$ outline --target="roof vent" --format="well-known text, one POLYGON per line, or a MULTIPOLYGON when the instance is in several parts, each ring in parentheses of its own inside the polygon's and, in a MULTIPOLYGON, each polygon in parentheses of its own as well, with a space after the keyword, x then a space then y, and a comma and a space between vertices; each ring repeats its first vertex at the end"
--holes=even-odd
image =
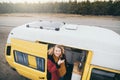
POLYGON ((59 31, 61 29, 59 28, 55 28, 55 31, 59 31))
POLYGON ((67 23, 63 22, 64 25, 67 23))
POLYGON ((28 23, 26 26, 26 27, 30 27, 28 23))
POLYGON ((65 29, 70 30, 77 30, 78 27, 74 25, 67 25, 65 28, 65 29))
POLYGON ((42 20, 39 21, 42 22, 42 20))
POLYGON ((40 26, 40 29, 43 29, 43 26, 40 26))

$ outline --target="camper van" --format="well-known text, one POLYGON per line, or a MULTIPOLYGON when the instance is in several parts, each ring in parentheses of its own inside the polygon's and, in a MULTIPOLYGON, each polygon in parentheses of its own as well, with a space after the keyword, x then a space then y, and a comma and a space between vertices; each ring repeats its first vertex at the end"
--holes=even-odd
POLYGON ((19 73, 20 75, 25 77, 31 80, 48 80, 47 77, 47 65, 48 53, 47 55, 48 50, 56 44, 64 46, 65 54, 67 62, 67 71, 66 76, 67 80, 120 80, 120 35, 111 30, 106 29, 94 26, 79 25, 71 24, 67 24, 63 22, 51 21, 45 21, 39 20, 41 21, 37 21, 30 23, 24 24, 24 25, 13 28, 13 29, 9 34, 6 45, 5 52, 5 56, 8 63, 11 67, 13 69, 19 73))

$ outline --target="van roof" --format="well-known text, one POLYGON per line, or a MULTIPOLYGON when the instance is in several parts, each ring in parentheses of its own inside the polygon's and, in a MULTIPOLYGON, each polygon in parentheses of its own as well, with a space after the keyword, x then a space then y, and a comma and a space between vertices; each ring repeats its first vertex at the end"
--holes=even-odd
POLYGON ((67 46, 73 47, 81 49, 89 50, 93 51, 93 55, 92 64, 93 64, 97 65, 111 68, 115 69, 120 70, 120 62, 119 64, 120 58, 120 35, 119 35, 111 30, 110 30, 103 28, 92 26, 81 25, 67 24, 59 22, 45 21, 36 21, 31 23, 30 23, 20 26, 17 27, 12 30, 9 35, 7 43, 10 43, 10 38, 15 38, 32 41, 40 41, 57 44, 61 44, 67 46))

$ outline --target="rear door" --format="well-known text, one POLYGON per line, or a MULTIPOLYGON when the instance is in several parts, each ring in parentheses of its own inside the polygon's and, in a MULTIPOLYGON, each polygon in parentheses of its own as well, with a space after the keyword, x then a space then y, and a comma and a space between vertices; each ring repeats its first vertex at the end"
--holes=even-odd
POLYGON ((47 80, 46 77, 47 73, 46 75, 47 71, 47 51, 48 45, 46 44, 38 43, 29 41, 23 40, 12 38, 11 41, 11 43, 13 55, 14 66, 19 74, 25 77, 29 78, 33 80, 47 80))

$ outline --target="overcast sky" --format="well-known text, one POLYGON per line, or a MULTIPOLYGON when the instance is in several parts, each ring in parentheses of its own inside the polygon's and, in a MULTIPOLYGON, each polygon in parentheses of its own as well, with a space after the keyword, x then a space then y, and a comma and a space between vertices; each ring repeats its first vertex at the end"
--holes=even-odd
MULTIPOLYGON (((24 2, 31 3, 35 3, 42 2, 40 3, 53 2, 63 2, 61 1, 66 2, 70 1, 69 0, 0 0, 0 2, 6 2, 19 3, 17 2, 24 3, 24 2)), ((101 1, 110 1, 108 0, 98 0, 101 1)), ((85 0, 76 0, 79 1, 87 1, 85 0)), ((92 2, 97 0, 90 0, 88 1, 92 1, 92 2)), ((72 1, 73 1, 75 0, 70 0, 72 1)))

